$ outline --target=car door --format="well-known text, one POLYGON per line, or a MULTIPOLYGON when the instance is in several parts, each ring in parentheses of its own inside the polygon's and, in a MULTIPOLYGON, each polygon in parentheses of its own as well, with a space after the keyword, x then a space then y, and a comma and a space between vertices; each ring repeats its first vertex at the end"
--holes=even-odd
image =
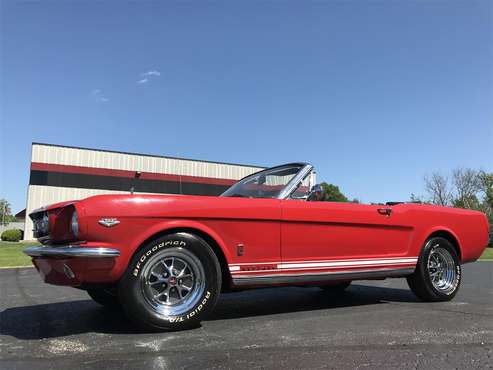
MULTIPOLYGON (((329 262, 326 266, 339 266, 330 263, 330 261, 349 261, 354 260, 362 266, 372 265, 372 261, 384 261, 380 264, 385 266, 385 261, 406 261, 413 228, 405 220, 398 207, 331 202, 313 202, 297 200, 283 200, 281 206, 281 256, 283 265, 297 263, 308 268, 310 264, 319 263, 311 267, 322 266, 321 262, 329 262)), ((354 266, 347 262, 347 266, 354 266)), ((345 266, 342 262, 340 266, 345 266)))
POLYGON ((203 212, 202 223, 219 235, 228 251, 228 260, 231 265, 261 265, 265 263, 277 262, 281 259, 280 250, 280 219, 281 215, 280 200, 276 199, 248 198, 216 198, 214 209, 206 209, 196 212, 203 212))

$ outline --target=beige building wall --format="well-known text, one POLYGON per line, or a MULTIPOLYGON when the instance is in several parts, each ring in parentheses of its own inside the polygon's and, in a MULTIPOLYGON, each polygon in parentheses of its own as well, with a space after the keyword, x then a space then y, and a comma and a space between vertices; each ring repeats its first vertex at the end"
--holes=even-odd
MULTIPOLYGON (((137 172, 202 177, 207 178, 237 180, 263 169, 262 167, 203 161, 177 158, 116 152, 33 143, 31 163, 85 167, 132 171, 137 172)), ((130 191, 117 191, 111 190, 35 185, 29 185, 28 189, 26 209, 25 230, 24 236, 25 240, 33 240, 32 230, 33 226, 28 215, 35 209, 43 206, 62 201, 83 199, 90 196, 104 194, 128 194, 130 191)))
POLYGON ((76 166, 145 172, 206 177, 214 178, 235 179, 239 179, 264 168, 261 167, 231 164, 177 158, 114 152, 39 144, 33 144, 32 149, 32 162, 76 166))

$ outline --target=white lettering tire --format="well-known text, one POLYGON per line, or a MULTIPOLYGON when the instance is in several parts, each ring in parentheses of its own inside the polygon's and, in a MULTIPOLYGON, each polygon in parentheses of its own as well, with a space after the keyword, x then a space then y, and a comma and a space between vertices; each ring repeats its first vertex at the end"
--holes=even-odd
POLYGON ((123 308, 128 317, 142 328, 146 330, 164 330, 168 331, 179 330, 195 327, 213 310, 221 289, 221 272, 219 263, 213 250, 201 237, 188 233, 181 232, 160 237, 148 243, 135 254, 131 261, 125 274, 119 284, 119 297, 123 308))

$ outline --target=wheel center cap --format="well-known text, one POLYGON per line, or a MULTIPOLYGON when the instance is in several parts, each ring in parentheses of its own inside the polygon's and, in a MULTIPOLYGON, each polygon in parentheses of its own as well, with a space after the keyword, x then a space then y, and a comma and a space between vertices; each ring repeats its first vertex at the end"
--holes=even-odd
POLYGON ((176 285, 177 281, 176 277, 170 277, 169 280, 169 284, 172 285, 176 285))

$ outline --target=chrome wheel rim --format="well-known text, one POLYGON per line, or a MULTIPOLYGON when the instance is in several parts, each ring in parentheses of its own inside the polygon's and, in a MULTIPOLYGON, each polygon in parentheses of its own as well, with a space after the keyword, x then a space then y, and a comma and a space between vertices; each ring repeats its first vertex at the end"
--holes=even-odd
POLYGON ((427 269, 431 282, 435 289, 448 295, 456 289, 458 276, 456 269, 456 264, 452 256, 449 251, 437 245, 432 248, 432 249, 428 257, 427 269))
POLYGON ((190 252, 182 248, 175 248, 171 250, 165 250, 156 255, 152 256, 143 269, 140 280, 141 291, 147 304, 158 314, 164 316, 171 316, 180 315, 190 310, 197 304, 204 292, 205 288, 205 273, 202 265, 199 259, 190 252))

